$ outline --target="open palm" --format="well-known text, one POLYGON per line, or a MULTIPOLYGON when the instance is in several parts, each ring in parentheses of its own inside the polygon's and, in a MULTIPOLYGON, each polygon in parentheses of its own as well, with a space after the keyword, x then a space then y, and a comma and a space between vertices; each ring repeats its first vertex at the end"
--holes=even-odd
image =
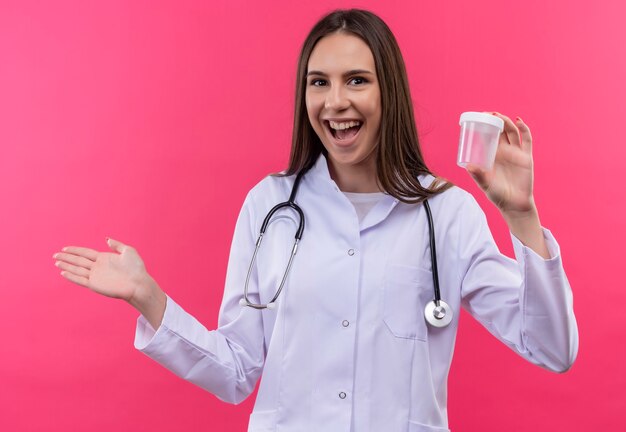
POLYGON ((113 252, 100 252, 88 248, 73 246, 63 248, 61 252, 55 254, 56 264, 62 271, 61 275, 67 279, 79 285, 84 286, 100 294, 110 297, 123 299, 129 302, 133 297, 138 287, 148 276, 144 264, 135 249, 109 238, 108 243, 113 252))

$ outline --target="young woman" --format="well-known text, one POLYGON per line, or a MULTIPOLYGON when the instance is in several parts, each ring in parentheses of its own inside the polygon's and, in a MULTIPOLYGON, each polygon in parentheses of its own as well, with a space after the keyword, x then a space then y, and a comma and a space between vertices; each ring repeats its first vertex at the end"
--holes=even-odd
POLYGON ((560 373, 569 369, 577 353, 577 329, 572 307, 572 294, 562 266, 558 246, 550 232, 541 227, 533 196, 533 172, 530 131, 526 123, 493 113, 505 121, 494 168, 487 173, 471 166, 468 171, 501 212, 511 231, 517 262, 499 254, 479 206, 469 194, 432 175, 424 163, 419 147, 403 59, 392 33, 378 17, 363 10, 334 11, 316 24, 304 43, 298 66, 294 131, 290 163, 286 173, 265 178, 249 192, 238 219, 233 240, 218 328, 209 332, 162 291, 146 271, 136 250, 113 239, 108 242, 114 253, 68 246, 54 256, 64 278, 104 295, 123 299, 139 310, 135 346, 178 375, 210 391, 225 402, 239 403, 252 392, 259 378, 263 376, 249 427, 249 431, 447 431, 447 381, 461 305, 503 342, 531 362, 560 373), (434 299, 435 267, 447 326, 441 325, 423 312, 434 299), (291 197, 290 204, 273 215, 258 252, 255 246, 266 213, 291 197), (299 220, 299 204, 306 222, 292 262, 288 265, 299 220), (433 213, 437 267, 432 259, 428 212, 433 213))

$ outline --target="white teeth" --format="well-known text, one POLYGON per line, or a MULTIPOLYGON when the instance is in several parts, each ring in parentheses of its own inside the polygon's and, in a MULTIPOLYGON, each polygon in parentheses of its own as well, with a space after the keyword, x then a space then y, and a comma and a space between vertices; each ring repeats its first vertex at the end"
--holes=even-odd
POLYGON ((329 124, 331 128, 337 130, 341 130, 356 126, 358 126, 362 123, 359 121, 341 122, 329 121, 329 124))

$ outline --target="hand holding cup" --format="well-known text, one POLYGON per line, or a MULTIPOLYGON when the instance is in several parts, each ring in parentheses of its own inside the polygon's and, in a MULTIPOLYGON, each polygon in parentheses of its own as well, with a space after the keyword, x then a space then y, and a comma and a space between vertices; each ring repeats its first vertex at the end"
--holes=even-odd
POLYGON ((503 122, 503 131, 497 134, 498 139, 491 167, 471 160, 467 161, 464 166, 479 186, 505 216, 517 217, 536 212, 533 194, 533 175, 532 138, 529 127, 518 116, 515 123, 506 116, 492 111, 491 116, 503 122))

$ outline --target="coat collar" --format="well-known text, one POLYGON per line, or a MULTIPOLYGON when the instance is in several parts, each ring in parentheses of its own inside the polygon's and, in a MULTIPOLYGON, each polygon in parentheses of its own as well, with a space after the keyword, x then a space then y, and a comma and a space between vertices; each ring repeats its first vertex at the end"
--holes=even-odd
MULTIPOLYGON (((310 182, 312 188, 317 192, 332 195, 337 195, 338 199, 345 200, 352 207, 348 199, 339 189, 337 185, 330 175, 327 160, 324 154, 320 154, 316 162, 310 170, 304 175, 303 181, 310 182)), ((385 194, 378 204, 370 211, 360 224, 360 230, 362 231, 376 225, 384 220, 391 212, 400 201, 388 194, 385 194)))
POLYGON ((323 153, 319 155, 317 160, 309 172, 305 174, 305 178, 309 177, 318 187, 329 187, 335 190, 339 190, 338 186, 331 177, 330 174, 326 158, 323 153))

